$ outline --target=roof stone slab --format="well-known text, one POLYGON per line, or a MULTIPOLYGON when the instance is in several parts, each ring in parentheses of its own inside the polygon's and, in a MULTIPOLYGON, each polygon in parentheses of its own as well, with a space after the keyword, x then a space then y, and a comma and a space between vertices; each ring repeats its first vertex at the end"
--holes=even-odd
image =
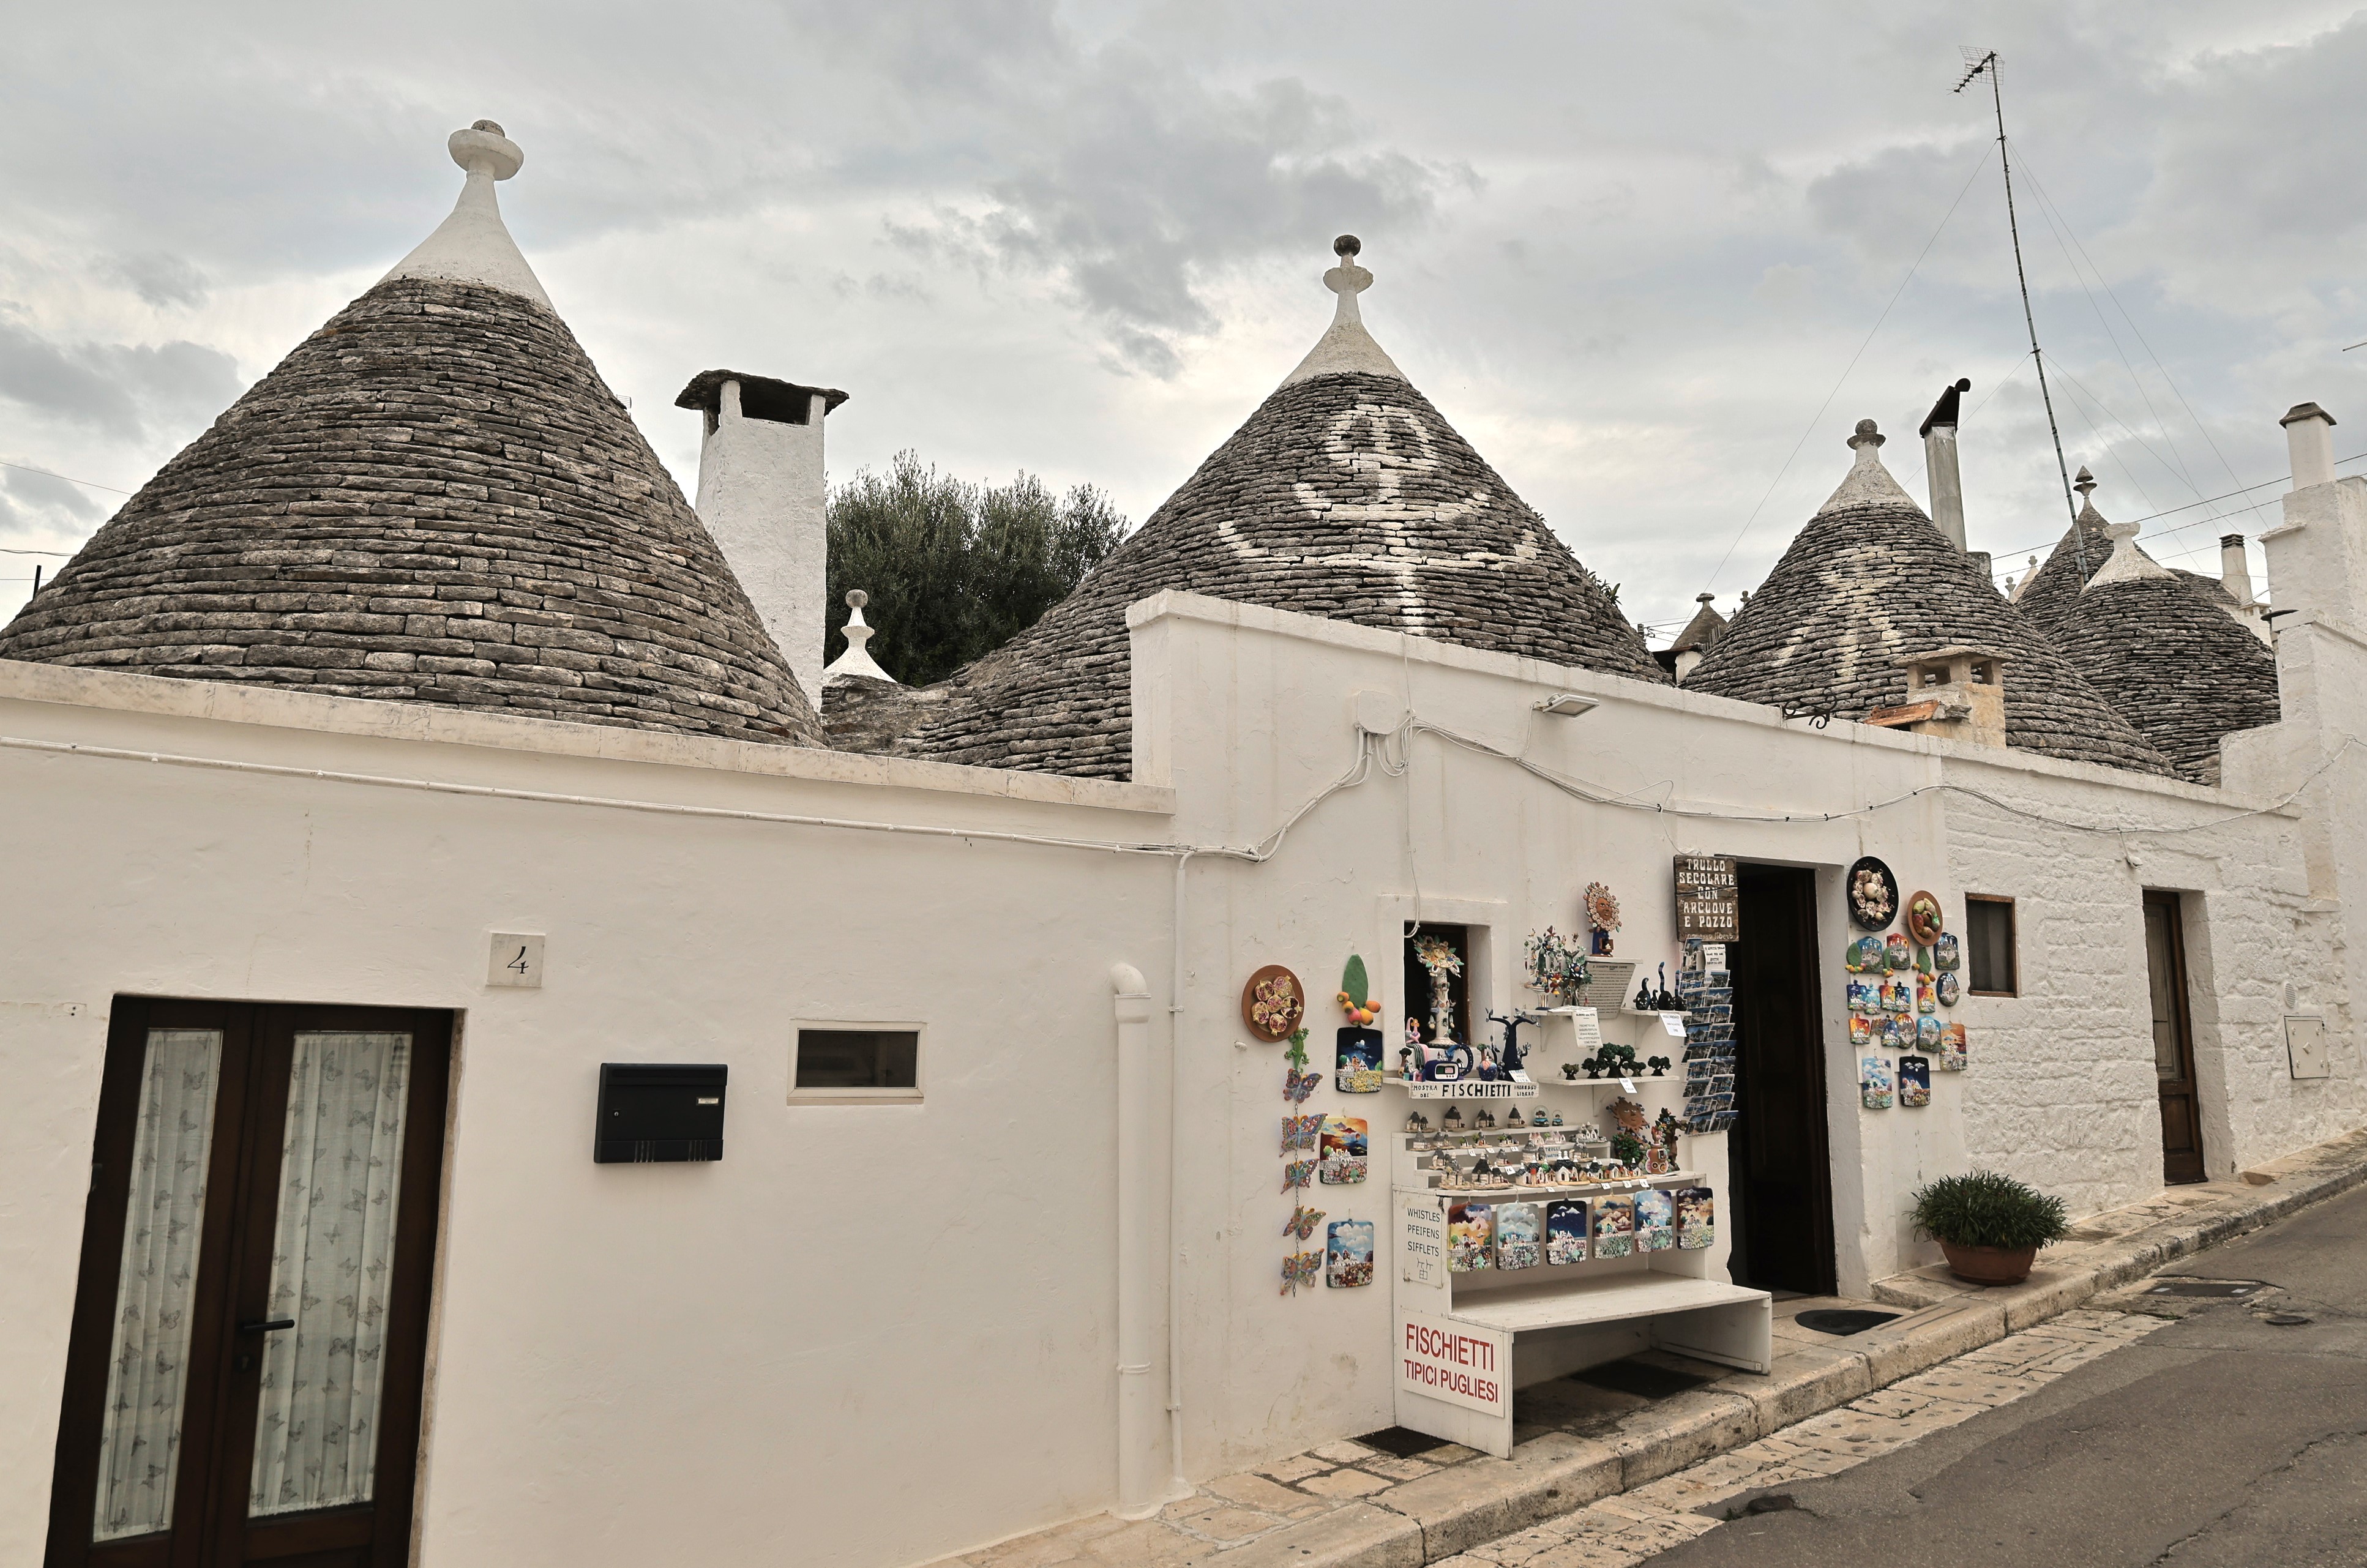
POLYGON ((1908 701, 1906 673, 1897 661, 1950 646, 1992 649, 2004 655, 2008 745, 2056 758, 2159 774, 2170 771, 2163 756, 2069 666, 2060 652, 1997 593, 1974 558, 1955 547, 1882 468, 1870 421, 1851 439, 1858 458, 1851 475, 1814 517, 1683 683, 1689 690, 1850 719, 1908 701))
MULTIPOLYGON (((2277 722, 2281 716, 2275 660, 2271 649, 2192 584, 2157 566, 2151 571, 2100 572, 2077 600, 2077 611, 2057 622, 2051 637, 2075 669, 2169 759, 2179 776, 2198 784, 2220 783, 2220 742, 2228 733, 2277 722)), ((2006 671, 2010 705, 2013 672, 2006 671)))
POLYGON ((779 743, 821 744, 820 723, 710 537, 564 323, 534 296, 497 285, 422 276, 384 279, 313 333, 137 493, 0 633, 0 657, 174 677, 292 687, 319 694, 492 708, 574 721, 779 743))

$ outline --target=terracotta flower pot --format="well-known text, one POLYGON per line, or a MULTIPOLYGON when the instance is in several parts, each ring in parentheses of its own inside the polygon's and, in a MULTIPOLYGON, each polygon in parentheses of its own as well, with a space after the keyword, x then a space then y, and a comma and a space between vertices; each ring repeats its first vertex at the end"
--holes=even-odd
POLYGON ((2032 1269, 2036 1247, 2013 1249, 1982 1246, 1964 1246, 1942 1240, 1941 1246, 1951 1271, 1963 1280, 1986 1286, 2013 1285, 2026 1280, 2032 1269))

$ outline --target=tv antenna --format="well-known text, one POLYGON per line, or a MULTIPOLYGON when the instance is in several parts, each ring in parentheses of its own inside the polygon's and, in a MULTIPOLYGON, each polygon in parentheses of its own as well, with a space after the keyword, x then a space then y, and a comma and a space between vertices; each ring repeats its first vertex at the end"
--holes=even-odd
POLYGON ((2033 313, 2018 230, 1999 78, 1999 59, 1996 51, 1960 45, 1960 52, 1967 69, 1952 91, 1960 94, 1985 73, 1990 81, 2012 249, 2032 353, 2058 466, 2058 472, 2072 525, 2071 535, 2077 562, 2084 581, 2090 572, 2083 534, 2048 386, 2033 313))

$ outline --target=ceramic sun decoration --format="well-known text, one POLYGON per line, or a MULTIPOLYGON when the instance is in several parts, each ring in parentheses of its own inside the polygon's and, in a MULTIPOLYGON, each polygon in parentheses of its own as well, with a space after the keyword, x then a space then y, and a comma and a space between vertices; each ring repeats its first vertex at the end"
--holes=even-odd
POLYGON ((1952 1023, 1945 1026, 1942 1032, 1938 1066, 1944 1071, 1965 1071, 1968 1065, 1968 1051, 1965 1027, 1960 1023, 1952 1023))
POLYGON ((1677 1243, 1680 1249, 1706 1249, 1714 1244, 1716 1228, 1714 1191, 1708 1187, 1680 1189, 1675 1195, 1677 1243))
POLYGON ((1919 890, 1909 896, 1906 905, 1905 920, 1908 933, 1916 942, 1927 945, 1933 943, 1942 933, 1944 922, 1942 907, 1937 897, 1928 891, 1919 890))
POLYGON ((1305 1011, 1305 995, 1297 977, 1283 965, 1266 965, 1254 973, 1243 988, 1242 1015, 1246 1025, 1258 1039, 1275 1043, 1288 1037, 1298 1027, 1305 1011))
POLYGON ((1325 1281, 1328 1288, 1354 1288, 1373 1283, 1376 1227, 1371 1221, 1345 1220, 1331 1223, 1327 1231, 1325 1281))
POLYGON ((1889 926, 1898 908, 1897 884, 1889 868, 1878 859, 1869 856, 1853 863, 1846 879, 1846 898, 1852 921, 1863 931, 1880 931, 1889 926))
POLYGON ((1863 1106, 1869 1110, 1890 1109, 1893 1102, 1893 1083, 1892 1069, 1885 1058, 1870 1055, 1862 1059, 1861 1087, 1863 1106))
POLYGON ((1448 1212, 1449 1272, 1465 1273, 1483 1271, 1493 1268, 1493 1208, 1485 1203, 1460 1203, 1451 1205, 1448 1212))
POLYGON ((1931 1102, 1931 1064, 1927 1058, 1919 1055, 1907 1055, 1900 1057, 1897 1064, 1897 1089, 1898 1103, 1905 1108, 1927 1108, 1931 1102))
POLYGON ((1582 893, 1582 905, 1591 931, 1590 943, 1593 956, 1610 957, 1614 951, 1613 933, 1622 928, 1621 910, 1617 900, 1606 884, 1597 881, 1589 884, 1582 893))
POLYGON ((1367 1179, 1368 1133, 1365 1120, 1334 1116, 1324 1119, 1320 1137, 1320 1158, 1319 1179, 1326 1184, 1359 1184, 1367 1179))
POLYGON ((1613 1196, 1596 1199, 1592 1203, 1594 1226, 1593 1251, 1598 1259, 1630 1257, 1634 1251, 1635 1210, 1633 1201, 1627 1197, 1613 1196))
POLYGON ((1671 1194, 1659 1189, 1637 1192, 1634 1200, 1637 1249, 1640 1252, 1669 1250, 1674 1247, 1673 1204, 1671 1194))
POLYGON ((1560 1266, 1586 1261, 1589 1255, 1589 1235, 1590 1222, 1587 1203, 1582 1201, 1557 1201, 1546 1205, 1546 1262, 1550 1265, 1560 1266))
POLYGON ((1495 1217, 1496 1236, 1495 1245, 1497 1268, 1507 1270, 1533 1268, 1543 1262, 1543 1217, 1539 1205, 1531 1201, 1498 1205, 1495 1217))

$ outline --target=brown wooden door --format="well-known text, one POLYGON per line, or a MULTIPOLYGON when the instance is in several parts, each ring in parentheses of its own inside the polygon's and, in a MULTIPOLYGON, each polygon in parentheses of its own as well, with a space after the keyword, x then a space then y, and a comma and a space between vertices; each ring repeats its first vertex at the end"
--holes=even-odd
POLYGON ((2179 897, 2175 892, 2146 891, 2144 904, 2151 1016, 2164 1155, 2165 1181, 2171 1184, 2200 1182, 2206 1179, 2201 1137, 2199 1100, 2194 1069, 2188 981, 2179 897))
POLYGON ((408 1562, 429 1293, 450 1059, 449 1016, 441 1012, 117 998, 112 1015, 57 1450, 47 1562, 53 1568, 389 1568, 408 1562))

